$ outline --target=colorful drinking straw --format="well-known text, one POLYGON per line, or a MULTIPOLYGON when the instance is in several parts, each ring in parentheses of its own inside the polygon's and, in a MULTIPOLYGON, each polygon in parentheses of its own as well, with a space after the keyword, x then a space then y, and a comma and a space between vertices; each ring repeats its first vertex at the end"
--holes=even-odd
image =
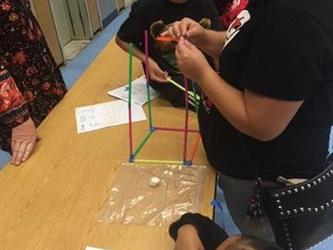
POLYGON ((132 70, 134 49, 133 44, 129 43, 129 74, 128 81, 129 89, 128 93, 129 123, 129 134, 130 152, 129 161, 138 163, 161 164, 161 163, 168 164, 175 164, 192 165, 194 159, 200 142, 200 134, 198 130, 188 128, 189 116, 189 104, 193 105, 197 109, 200 98, 196 93, 195 89, 193 89, 193 92, 188 90, 188 80, 184 77, 184 82, 185 88, 170 78, 167 80, 177 87, 184 91, 185 95, 185 121, 184 128, 153 127, 153 124, 151 102, 150 90, 149 85, 150 78, 149 77, 149 55, 148 50, 149 46, 148 41, 148 33, 146 30, 144 34, 145 62, 145 69, 146 77, 148 109, 149 130, 137 147, 133 153, 133 143, 132 112, 131 108, 132 104, 132 70), (184 132, 184 145, 183 160, 181 161, 166 160, 152 159, 137 159, 139 153, 152 135, 156 131, 179 132, 184 132), (191 154, 191 158, 187 160, 187 155, 188 133, 197 133, 194 149, 191 154))
POLYGON ((134 157, 133 154, 133 143, 132 124, 132 108, 131 110, 132 102, 132 74, 133 56, 133 45, 131 42, 129 45, 129 74, 128 81, 129 89, 128 94, 129 92, 128 103, 128 107, 129 125, 129 136, 130 156, 130 160, 131 162, 134 157))
POLYGON ((184 165, 191 165, 191 163, 189 162, 187 162, 187 149, 188 131, 188 119, 189 113, 188 100, 189 102, 188 93, 188 81, 186 77, 184 77, 185 95, 185 116, 184 133, 184 149, 183 153, 184 165))
POLYGON ((149 120, 149 127, 151 131, 153 127, 152 121, 152 117, 151 110, 152 112, 151 105, 151 100, 149 83, 150 79, 149 68, 149 57, 148 44, 149 46, 148 37, 148 33, 146 29, 144 33, 145 51, 145 66, 146 78, 147 96, 148 106, 148 110, 149 116, 148 114, 149 120))

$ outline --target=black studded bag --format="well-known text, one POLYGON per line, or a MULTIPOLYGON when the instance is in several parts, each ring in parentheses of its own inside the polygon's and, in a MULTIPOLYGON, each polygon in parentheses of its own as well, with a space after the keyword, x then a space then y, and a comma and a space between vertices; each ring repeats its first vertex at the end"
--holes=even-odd
POLYGON ((333 234, 333 162, 328 160, 327 167, 322 173, 311 179, 302 183, 275 189, 265 188, 262 189, 261 197, 264 210, 270 220, 275 236, 277 244, 284 249, 293 250, 300 250, 306 249, 325 239, 333 234))

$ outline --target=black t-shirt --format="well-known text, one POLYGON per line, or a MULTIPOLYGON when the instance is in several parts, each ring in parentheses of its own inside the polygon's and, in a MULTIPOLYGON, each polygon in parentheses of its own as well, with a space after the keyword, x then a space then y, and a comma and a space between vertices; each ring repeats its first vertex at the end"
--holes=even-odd
POLYGON ((304 100, 303 104, 282 134, 269 142, 262 142, 240 133, 221 115, 208 98, 204 97, 199 113, 200 127, 204 144, 208 158, 213 166, 223 173, 237 178, 252 179, 258 174, 265 179, 274 179, 278 176, 311 178, 322 170, 328 151, 329 135, 333 117, 333 0, 301 0, 259 1, 253 0, 246 10, 242 11, 228 29, 228 39, 220 57, 220 73, 222 78, 239 90, 248 89, 255 92, 275 99, 295 101, 304 100))
MULTIPOLYGON (((188 17, 199 22, 201 21, 205 26, 215 30, 221 30, 218 18, 217 9, 211 0, 189 0, 181 4, 177 4, 173 3, 168 0, 139 0, 133 4, 129 17, 122 25, 116 35, 122 40, 129 43, 132 42, 136 47, 142 51, 144 51, 144 31, 147 30, 149 35, 149 56, 155 60, 162 70, 166 70, 172 78, 182 79, 182 76, 177 68, 174 53, 175 47, 175 43, 156 42, 156 37, 164 30, 166 26, 185 17, 188 17)), ((158 83, 151 82, 152 85, 158 85, 158 83)))

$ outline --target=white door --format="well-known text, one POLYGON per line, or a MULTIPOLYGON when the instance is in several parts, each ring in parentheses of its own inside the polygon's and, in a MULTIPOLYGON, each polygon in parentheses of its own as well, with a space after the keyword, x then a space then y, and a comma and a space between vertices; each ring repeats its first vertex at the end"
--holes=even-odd
POLYGON ((66 45, 72 40, 73 32, 71 21, 69 14, 68 7, 66 0, 49 0, 53 15, 53 17, 57 31, 60 43, 62 48, 66 45))

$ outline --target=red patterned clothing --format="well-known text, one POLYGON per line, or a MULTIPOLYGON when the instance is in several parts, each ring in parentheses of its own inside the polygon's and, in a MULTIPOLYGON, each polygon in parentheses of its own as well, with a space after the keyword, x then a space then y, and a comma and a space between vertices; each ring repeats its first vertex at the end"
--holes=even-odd
POLYGON ((37 127, 61 99, 67 91, 60 72, 55 63, 48 48, 46 41, 37 22, 30 9, 29 0, 0 0, 0 63, 1 67, 0 74, 0 145, 1 149, 10 152, 11 144, 11 132, 12 128, 22 123, 31 117, 37 127))

